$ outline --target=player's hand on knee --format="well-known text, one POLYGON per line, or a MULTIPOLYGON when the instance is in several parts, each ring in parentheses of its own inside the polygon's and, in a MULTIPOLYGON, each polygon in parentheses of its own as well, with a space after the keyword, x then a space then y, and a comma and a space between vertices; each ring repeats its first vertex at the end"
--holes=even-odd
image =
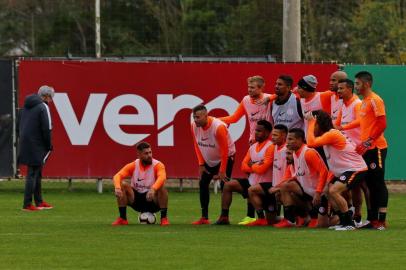
POLYGON ((123 190, 122 192, 121 188, 115 188, 115 196, 118 198, 122 198, 123 196, 123 190))
POLYGON ((210 174, 207 170, 204 165, 200 165, 199 168, 199 175, 202 175, 203 173, 210 174))
POLYGON ((317 192, 316 192, 314 196, 313 195, 313 200, 312 202, 313 206, 317 206, 320 205, 321 201, 321 194, 317 192))
POLYGON ((154 189, 152 189, 148 191, 146 197, 147 201, 152 201, 154 199, 155 195, 155 193, 156 193, 154 189))

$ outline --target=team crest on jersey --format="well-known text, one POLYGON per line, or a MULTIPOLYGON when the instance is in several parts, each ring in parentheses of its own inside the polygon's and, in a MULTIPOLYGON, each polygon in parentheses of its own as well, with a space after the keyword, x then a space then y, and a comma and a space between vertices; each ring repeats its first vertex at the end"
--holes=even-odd
POLYGON ((375 169, 376 167, 376 163, 371 163, 370 166, 371 169, 375 169))
POLYGON ((341 175, 339 179, 342 181, 345 181, 346 180, 346 176, 345 175, 341 175))

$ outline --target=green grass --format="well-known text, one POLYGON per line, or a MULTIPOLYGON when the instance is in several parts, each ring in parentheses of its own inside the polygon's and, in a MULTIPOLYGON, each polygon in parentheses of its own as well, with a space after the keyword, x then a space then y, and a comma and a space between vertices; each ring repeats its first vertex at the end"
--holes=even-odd
MULTIPOLYGON (((172 226, 162 228, 157 225, 137 225, 137 214, 130 209, 128 213, 130 226, 113 227, 109 224, 117 218, 117 209, 111 187, 106 190, 104 194, 96 194, 94 183, 74 183, 74 191, 68 192, 66 183, 47 182, 43 184, 44 198, 56 207, 52 210, 28 213, 20 210, 23 196, 23 181, 13 181, 0 183, 0 269, 313 269, 402 269, 406 262, 406 195, 391 194, 389 216, 390 228, 385 231, 359 231, 337 232, 324 229, 277 229, 269 227, 251 228, 236 225, 226 226, 209 226, 195 227, 188 224, 199 216, 198 193, 170 191, 169 216, 172 226)), ((233 224, 237 223, 245 214, 245 203, 240 196, 235 196, 230 213, 233 224)), ((220 209, 220 195, 212 194, 210 217, 215 221, 220 209)))

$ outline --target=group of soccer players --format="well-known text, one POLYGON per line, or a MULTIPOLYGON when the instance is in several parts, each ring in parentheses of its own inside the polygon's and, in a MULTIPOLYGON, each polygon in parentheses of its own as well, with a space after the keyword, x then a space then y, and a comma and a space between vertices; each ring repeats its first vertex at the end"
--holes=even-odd
MULTIPOLYGON (((367 228, 383 230, 387 227, 386 216, 388 193, 384 180, 384 173, 387 144, 383 134, 386 127, 385 103, 372 89, 373 78, 369 72, 363 71, 356 74, 355 83, 342 71, 335 71, 330 78, 330 89, 323 92, 316 91, 318 82, 316 76, 306 75, 298 81, 297 87, 293 90, 293 79, 288 75, 280 75, 275 84, 275 94, 264 94, 265 82, 261 76, 248 77, 248 95, 243 98, 238 108, 232 115, 220 118, 209 116, 204 103, 193 108, 193 118, 191 130, 200 173, 199 186, 201 217, 191 224, 198 225, 211 224, 208 213, 210 196, 209 185, 212 179, 220 181, 222 190, 221 213, 214 225, 230 225, 229 214, 233 193, 240 193, 247 201, 247 215, 239 224, 249 226, 273 226, 277 228, 302 227, 327 227, 337 230, 353 230, 357 228, 367 228), (226 126, 236 122, 245 115, 248 119, 250 133, 247 151, 240 168, 247 175, 247 179, 231 179, 236 149, 226 126), (362 194, 364 194, 368 217, 363 223, 361 219, 362 194), (357 94, 363 96, 362 101, 354 92, 354 87, 357 94)), ((126 207, 130 206, 141 212, 161 212, 161 226, 170 225, 167 216, 168 194, 164 186, 166 175, 164 166, 160 161, 153 159, 150 144, 143 142, 137 145, 138 159, 128 164, 113 177, 120 216, 112 225, 127 225, 126 207), (131 185, 122 181, 127 177, 131 177, 131 185)))

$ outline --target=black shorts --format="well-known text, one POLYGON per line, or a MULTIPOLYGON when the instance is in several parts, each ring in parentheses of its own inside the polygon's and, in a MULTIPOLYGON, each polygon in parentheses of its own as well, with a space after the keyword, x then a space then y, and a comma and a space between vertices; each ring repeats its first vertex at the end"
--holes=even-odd
POLYGON ((349 190, 356 186, 363 181, 367 173, 367 171, 346 171, 338 177, 334 177, 331 181, 330 183, 333 184, 336 182, 340 182, 346 185, 349 190))
POLYGON ((302 195, 298 195, 299 198, 304 201, 308 201, 312 202, 313 201, 313 197, 305 192, 299 181, 295 180, 292 181, 295 181, 297 183, 300 188, 302 192, 302 195))
POLYGON ((262 205, 264 209, 267 209, 272 212, 277 210, 277 203, 275 195, 275 193, 269 193, 269 189, 272 188, 272 183, 270 182, 262 182, 264 183, 259 183, 259 184, 264 192, 265 194, 263 197, 263 201, 262 205))
POLYGON ((147 192, 143 193, 140 193, 134 189, 133 188, 134 196, 134 200, 133 204, 129 205, 136 211, 139 212, 148 212, 155 213, 159 211, 160 209, 159 205, 158 205, 153 201, 147 201, 146 196, 147 192))
POLYGON ((238 183, 239 183, 243 190, 241 194, 244 199, 248 198, 248 190, 251 185, 250 184, 248 180, 249 179, 237 179, 238 183))

